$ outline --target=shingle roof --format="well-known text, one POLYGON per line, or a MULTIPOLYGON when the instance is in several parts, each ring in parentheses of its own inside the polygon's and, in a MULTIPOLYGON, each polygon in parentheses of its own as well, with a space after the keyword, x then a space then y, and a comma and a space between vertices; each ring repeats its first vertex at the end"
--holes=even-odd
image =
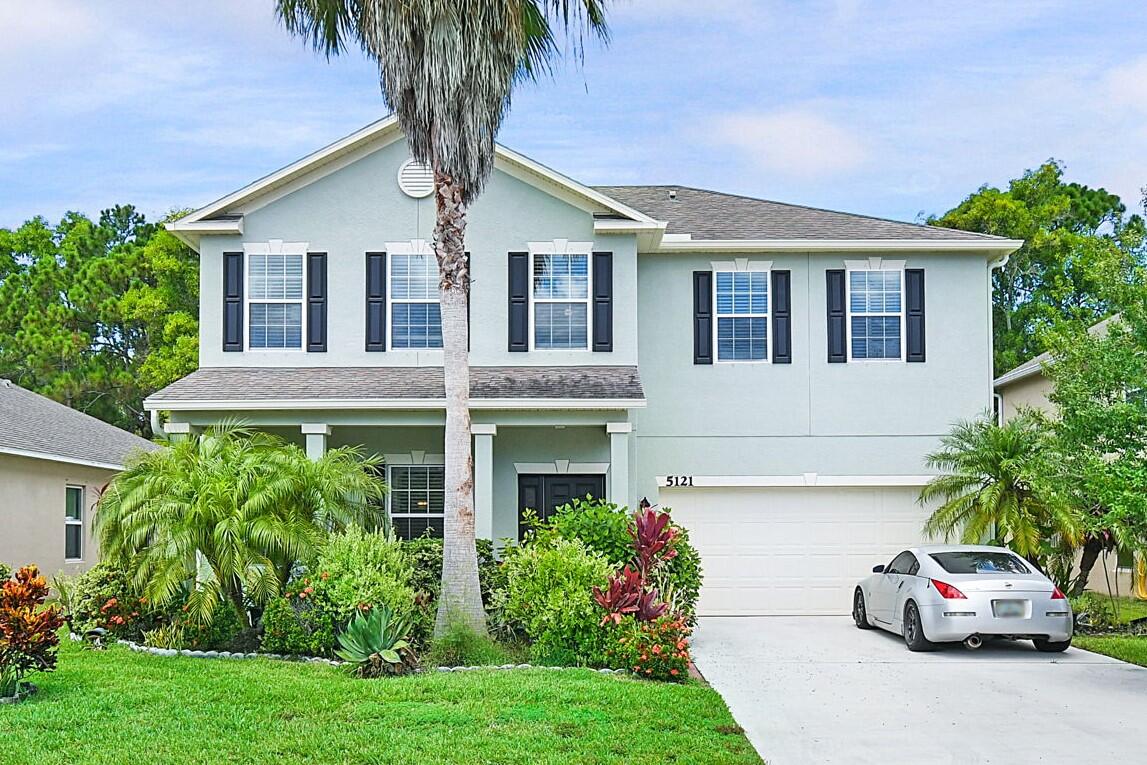
MULTIPOLYGON (((1000 375, 993 382, 994 387, 1001 388, 1018 381, 1025 379, 1043 371, 1044 365, 1052 361, 1052 353, 1045 352, 1033 358, 1000 375)), ((1119 317, 1119 313, 1100 321, 1088 328, 1090 334, 1101 337, 1105 335, 1111 322, 1119 317)))
POLYGON ((131 453, 141 450, 154 450, 161 447, 140 437, 20 387, 9 381, 0 379, 0 453, 13 452, 66 462, 89 463, 120 467, 131 453))
POLYGON ((991 240, 1000 238, 985 234, 877 218, 747 197, 681 186, 597 186, 598 191, 667 224, 666 234, 691 234, 694 239, 705 240, 769 239, 790 240, 991 240))
MULTIPOLYGON (((163 402, 196 401, 330 400, 431 400, 444 398, 443 369, 435 367, 217 368, 200 369, 150 396, 147 403, 161 406, 163 402)), ((565 366, 561 367, 471 367, 471 396, 475 399, 644 399, 637 368, 633 366, 565 366)))

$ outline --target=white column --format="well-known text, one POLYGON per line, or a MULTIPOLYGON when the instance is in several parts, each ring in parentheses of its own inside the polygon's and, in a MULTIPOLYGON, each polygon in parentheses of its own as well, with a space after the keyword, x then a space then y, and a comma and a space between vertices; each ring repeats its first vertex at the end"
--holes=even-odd
POLYGON ((312 460, 318 460, 324 455, 327 449, 327 440, 331 433, 331 426, 324 423, 301 423, 301 432, 305 435, 307 456, 312 460))
POLYGON ((493 424, 472 424, 471 429, 474 439, 474 489, 475 537, 493 540, 493 438, 497 432, 497 426, 493 424))
POLYGON ((629 505, 628 497, 630 489, 629 474, 629 442, 633 424, 626 422, 612 422, 606 424, 606 431, 610 439, 610 468, 607 493, 609 501, 618 505, 629 505))
POLYGON ((168 422, 163 427, 163 431, 172 442, 187 440, 195 430, 191 423, 183 422, 168 422))

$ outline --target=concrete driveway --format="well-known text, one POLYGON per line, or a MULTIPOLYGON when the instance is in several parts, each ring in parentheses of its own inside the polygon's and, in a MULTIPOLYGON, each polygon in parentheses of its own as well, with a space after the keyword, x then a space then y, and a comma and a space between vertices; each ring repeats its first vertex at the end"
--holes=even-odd
POLYGON ((815 763, 879 763, 883 765, 942 765, 1125 762, 1141 759, 1147 713, 1147 670, 1073 648, 1063 654, 1038 654, 1029 643, 992 643, 973 653, 960 645, 921 655, 908 652, 900 638, 884 631, 859 631, 848 617, 701 618, 693 647, 696 666, 724 698, 762 757, 771 765, 815 763))

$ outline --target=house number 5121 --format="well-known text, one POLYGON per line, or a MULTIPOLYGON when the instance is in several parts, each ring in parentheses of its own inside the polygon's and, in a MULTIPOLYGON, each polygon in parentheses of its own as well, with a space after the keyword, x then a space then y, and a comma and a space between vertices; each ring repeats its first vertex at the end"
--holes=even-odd
POLYGON ((666 476, 666 487, 693 487, 694 485, 693 476, 686 476, 682 475, 672 476, 666 476))

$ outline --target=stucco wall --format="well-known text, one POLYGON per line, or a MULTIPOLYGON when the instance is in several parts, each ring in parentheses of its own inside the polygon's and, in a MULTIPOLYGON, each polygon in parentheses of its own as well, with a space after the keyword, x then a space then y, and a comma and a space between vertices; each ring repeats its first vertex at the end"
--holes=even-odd
POLYGON ((1024 408, 1030 408, 1050 412, 1054 409, 1048 398, 1053 386, 1049 380, 1040 372, 1029 377, 998 387, 997 392, 1001 398, 1001 409, 1002 419, 1006 421, 1013 418, 1024 408))
POLYGON ((34 562, 49 578, 57 573, 76 574, 89 569, 98 559, 98 547, 92 532, 93 507, 101 489, 115 473, 110 471, 56 462, 0 454, 0 560, 14 567, 34 562), (84 514, 83 561, 65 561, 65 517, 66 487, 70 485, 84 487, 84 514))

